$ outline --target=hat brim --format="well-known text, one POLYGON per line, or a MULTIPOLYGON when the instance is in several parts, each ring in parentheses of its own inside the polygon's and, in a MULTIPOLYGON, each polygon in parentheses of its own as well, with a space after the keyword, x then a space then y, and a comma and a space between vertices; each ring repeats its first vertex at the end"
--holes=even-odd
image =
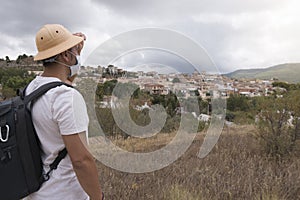
POLYGON ((83 41, 84 39, 83 37, 79 37, 79 36, 72 35, 69 39, 64 42, 57 45, 51 48, 44 51, 38 52, 39 53, 35 56, 34 57, 34 61, 37 61, 46 59, 52 57, 65 51, 73 47, 83 41))

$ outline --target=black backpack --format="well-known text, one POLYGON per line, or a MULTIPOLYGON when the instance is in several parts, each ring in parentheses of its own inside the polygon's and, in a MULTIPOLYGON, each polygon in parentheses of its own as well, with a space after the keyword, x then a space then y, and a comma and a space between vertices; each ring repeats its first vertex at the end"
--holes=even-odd
POLYGON ((19 93, 21 95, 8 100, 0 102, 0 198, 6 200, 15 200, 20 199, 38 190, 45 181, 47 181, 52 170, 56 169, 60 161, 65 157, 67 153, 66 149, 61 150, 55 160, 50 166, 50 170, 46 173, 43 172, 43 166, 40 153, 39 141, 34 127, 32 122, 31 113, 31 109, 34 102, 45 93, 52 88, 63 85, 71 86, 61 82, 52 82, 42 86, 27 96, 25 96, 25 89, 19 93))

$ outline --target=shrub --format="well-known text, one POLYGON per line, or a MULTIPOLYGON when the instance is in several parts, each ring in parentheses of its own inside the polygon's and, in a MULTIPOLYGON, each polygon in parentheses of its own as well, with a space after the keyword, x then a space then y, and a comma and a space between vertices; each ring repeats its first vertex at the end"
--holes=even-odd
MULTIPOLYGON (((261 111, 258 115, 258 122, 257 124, 258 128, 257 139, 259 140, 263 150, 270 156, 278 158, 288 155, 294 151, 295 144, 297 137, 296 137, 298 126, 291 124, 291 113, 290 111, 293 107, 293 102, 290 98, 286 97, 282 98, 276 98, 272 97, 263 99, 260 103, 261 111)), ((295 113, 294 115, 299 116, 295 113)))

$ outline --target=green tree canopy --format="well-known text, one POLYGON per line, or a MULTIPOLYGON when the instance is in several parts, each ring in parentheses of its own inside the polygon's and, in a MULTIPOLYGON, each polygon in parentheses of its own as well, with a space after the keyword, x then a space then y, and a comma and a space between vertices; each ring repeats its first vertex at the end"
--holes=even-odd
POLYGON ((16 95, 16 91, 21 88, 25 87, 35 76, 34 74, 29 74, 26 70, 17 68, 0 68, 0 83, 2 86, 2 94, 4 98, 10 98, 16 95))

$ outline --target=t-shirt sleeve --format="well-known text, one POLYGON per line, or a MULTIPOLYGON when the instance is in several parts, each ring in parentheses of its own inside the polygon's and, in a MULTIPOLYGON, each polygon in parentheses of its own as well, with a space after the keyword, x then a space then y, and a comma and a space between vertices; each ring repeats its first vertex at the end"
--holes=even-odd
POLYGON ((61 135, 67 135, 76 134, 84 131, 88 132, 88 125, 89 121, 85 102, 81 94, 76 90, 72 88, 66 88, 63 85, 58 92, 56 97, 53 102, 52 112, 53 114, 53 120, 57 122, 61 135))

